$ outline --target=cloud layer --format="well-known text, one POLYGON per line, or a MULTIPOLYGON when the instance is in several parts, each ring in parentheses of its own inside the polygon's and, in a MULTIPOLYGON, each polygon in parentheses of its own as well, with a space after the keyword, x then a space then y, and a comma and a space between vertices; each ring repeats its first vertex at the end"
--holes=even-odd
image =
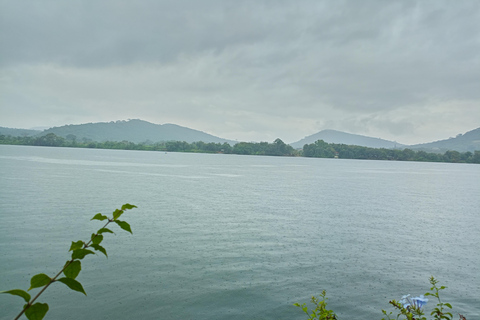
POLYGON ((184 1, 143 1, 131 2, 109 1, 4 1, 0 3, 0 94, 1 126, 19 127, 46 126, 136 118, 158 123, 176 123, 229 139, 271 141, 278 137, 287 142, 293 142, 323 129, 334 129, 411 143, 447 138, 480 126, 480 2, 474 1, 184 1))

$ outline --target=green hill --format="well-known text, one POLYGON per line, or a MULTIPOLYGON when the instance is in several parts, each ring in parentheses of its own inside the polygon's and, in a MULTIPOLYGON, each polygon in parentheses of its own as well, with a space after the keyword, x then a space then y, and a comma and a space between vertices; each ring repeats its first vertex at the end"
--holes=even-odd
POLYGON ((91 123, 76 125, 67 125, 59 127, 53 127, 42 132, 41 136, 50 133, 69 139, 75 138, 78 141, 96 141, 100 142, 107 141, 127 141, 137 143, 149 141, 151 142, 172 141, 185 141, 189 143, 198 141, 220 143, 226 142, 230 144, 234 144, 234 141, 220 138, 203 132, 172 124, 155 124, 142 120, 134 119, 134 120, 99 123, 91 123))
POLYGON ((480 150, 480 127, 464 134, 460 134, 453 138, 433 142, 429 143, 420 144, 409 146, 410 149, 427 151, 428 152, 435 152, 442 153, 451 150, 461 152, 472 152, 476 150, 480 150))
POLYGON ((365 147, 376 148, 404 148, 405 146, 396 142, 382 139, 347 133, 339 131, 333 130, 323 130, 317 133, 306 137, 296 142, 289 144, 293 147, 297 149, 303 148, 304 144, 311 144, 318 140, 322 140, 328 143, 342 144, 351 145, 356 145, 365 147))

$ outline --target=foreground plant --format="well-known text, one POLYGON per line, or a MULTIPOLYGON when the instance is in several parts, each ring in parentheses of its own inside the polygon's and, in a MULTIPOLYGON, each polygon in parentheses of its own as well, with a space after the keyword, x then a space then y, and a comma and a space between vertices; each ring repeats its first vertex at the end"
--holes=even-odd
MULTIPOLYGON (((429 289, 433 292, 429 293, 427 293, 424 295, 436 297, 438 301, 437 306, 431 313, 434 317, 434 318, 439 320, 442 319, 446 319, 451 320, 453 316, 452 317, 452 313, 448 312, 444 312, 444 307, 446 307, 452 310, 452 306, 448 303, 443 303, 440 298, 439 294, 440 290, 443 290, 447 288, 445 286, 437 287, 438 282, 433 276, 430 278, 430 282, 433 286, 429 289)), ((460 318, 466 318, 459 314, 460 318)))
MULTIPOLYGON (((399 310, 396 319, 400 319, 401 315, 405 316, 405 319, 412 320, 426 320, 428 319, 422 315, 424 315, 423 308, 429 300, 425 299, 423 295, 419 297, 409 298, 410 295, 404 295, 401 300, 397 302, 396 300, 390 301, 388 302, 394 307, 399 310)), ((385 310, 381 310, 387 317, 387 319, 391 319, 392 311, 388 316, 385 310)), ((382 320, 386 320, 384 317, 382 320)))
POLYGON ((121 209, 117 209, 113 212, 112 219, 100 213, 96 214, 91 220, 99 220, 101 221, 108 220, 106 224, 95 233, 92 234, 90 240, 87 242, 80 240, 72 243, 69 250, 72 251, 71 259, 67 261, 61 270, 52 278, 43 273, 33 276, 30 281, 30 287, 27 291, 37 288, 42 288, 34 298, 32 299, 29 293, 23 290, 17 289, 0 292, 18 296, 23 298, 26 303, 21 311, 14 320, 19 319, 24 313, 29 320, 42 320, 50 308, 47 303, 34 303, 41 294, 54 282, 60 282, 65 284, 71 289, 82 293, 86 295, 82 285, 76 279, 81 270, 81 261, 85 256, 96 253, 88 248, 102 252, 108 259, 106 249, 99 244, 102 242, 104 233, 115 233, 106 227, 114 221, 121 229, 132 233, 130 226, 127 222, 117 219, 126 211, 137 207, 127 203, 122 206, 121 209), (63 273, 64 277, 59 278, 63 273))
MULTIPOLYGON (((431 286, 430 291, 424 295, 421 295, 417 297, 410 297, 410 295, 403 296, 399 301, 393 300, 388 302, 398 311, 397 316, 393 316, 393 312, 388 313, 384 310, 381 310, 385 316, 382 320, 427 320, 423 310, 429 300, 424 296, 433 296, 439 301, 431 313, 432 319, 441 320, 453 320, 452 312, 446 312, 446 308, 452 309, 452 306, 448 303, 443 303, 440 298, 440 291, 447 288, 444 286, 438 287, 437 285, 438 281, 432 276, 430 279, 431 286)), ((338 320, 337 316, 333 311, 326 308, 327 304, 326 292, 324 290, 318 298, 312 296, 311 301, 315 307, 313 310, 309 311, 305 303, 301 305, 297 303, 293 305, 302 309, 307 315, 309 320, 324 320, 333 319, 338 320)), ((463 315, 459 314, 460 320, 467 320, 463 315)))
MULTIPOLYGON (((405 316, 405 319, 412 320, 428 320, 424 315, 423 308, 429 300, 422 296, 413 298, 409 298, 410 295, 406 295, 398 302, 394 300, 389 302, 393 306, 399 311, 396 319, 400 319, 401 315, 405 316)), ((452 308, 451 304, 442 302, 440 298, 440 291, 447 288, 444 286, 438 287, 437 285, 438 281, 432 275, 430 282, 432 286, 430 289, 431 292, 427 292, 425 296, 432 296, 438 299, 438 303, 431 313, 434 319, 440 320, 444 319, 449 320, 453 319, 452 313, 444 311, 445 307, 450 309, 452 308)), ((388 317, 381 320, 391 320, 390 316, 392 312, 387 315, 386 311, 382 310, 383 314, 388 317)), ((467 319, 460 315, 460 319, 467 319)))
POLYGON ((336 314, 333 311, 326 308, 327 304, 326 292, 324 289, 320 295, 321 299, 312 296, 311 301, 315 306, 315 310, 309 311, 305 303, 301 305, 297 303, 293 305, 301 308, 303 312, 309 316, 308 320, 336 320, 337 318, 336 314))

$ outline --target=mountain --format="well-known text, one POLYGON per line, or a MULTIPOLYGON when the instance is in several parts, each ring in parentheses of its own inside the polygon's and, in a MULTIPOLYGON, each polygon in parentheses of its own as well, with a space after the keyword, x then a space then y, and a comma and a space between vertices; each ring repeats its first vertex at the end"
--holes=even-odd
POLYGON ((40 135, 45 135, 51 133, 65 138, 72 134, 78 141, 85 140, 89 140, 101 142, 106 141, 127 141, 137 143, 148 141, 152 142, 169 141, 185 141, 189 143, 198 141, 220 143, 226 142, 232 145, 236 142, 229 140, 220 138, 203 132, 172 124, 168 124, 160 125, 137 119, 123 121, 80 124, 81 125, 67 125, 59 127, 54 127, 43 131, 40 135))
POLYGON ((328 143, 344 144, 349 145, 355 145, 374 148, 405 148, 406 146, 393 141, 384 140, 382 139, 353 134, 343 132, 334 130, 323 130, 317 133, 306 137, 296 142, 289 144, 296 149, 300 149, 306 144, 311 144, 318 140, 322 140, 328 143))
POLYGON ((38 134, 42 132, 39 130, 19 129, 12 128, 0 127, 0 135, 11 136, 33 136, 38 134))
POLYGON ((460 134, 453 138, 427 143, 414 145, 407 147, 414 150, 421 150, 429 152, 438 152, 442 153, 449 150, 461 152, 465 152, 469 151, 472 152, 476 150, 480 150, 480 127, 464 134, 460 134))

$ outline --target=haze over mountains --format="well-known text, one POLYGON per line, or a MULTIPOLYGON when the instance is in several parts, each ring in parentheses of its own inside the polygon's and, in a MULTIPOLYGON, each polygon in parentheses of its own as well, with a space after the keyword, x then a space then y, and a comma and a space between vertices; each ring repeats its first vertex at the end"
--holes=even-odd
POLYGON ((4 135, 6 136, 10 135, 11 136, 34 136, 39 134, 43 131, 39 130, 29 129, 18 129, 14 128, 0 127, 0 135, 4 135))
MULTIPOLYGON (((117 121, 98 123, 91 123, 76 125, 68 125, 50 128, 42 131, 37 130, 17 129, 0 127, 0 135, 25 136, 45 135, 51 133, 62 137, 79 141, 128 141, 136 143, 147 142, 151 143, 165 141, 185 141, 189 143, 198 141, 220 143, 228 142, 231 146, 238 142, 214 136, 204 132, 172 124, 155 124, 137 119, 125 121, 117 121)), ((376 148, 407 148, 435 152, 444 152, 450 150, 462 152, 480 150, 480 127, 464 134, 460 134, 453 138, 422 144, 407 146, 393 141, 342 132, 334 130, 324 130, 289 144, 295 148, 301 148, 306 144, 311 144, 318 140, 323 140, 328 143, 355 145, 376 148)))

